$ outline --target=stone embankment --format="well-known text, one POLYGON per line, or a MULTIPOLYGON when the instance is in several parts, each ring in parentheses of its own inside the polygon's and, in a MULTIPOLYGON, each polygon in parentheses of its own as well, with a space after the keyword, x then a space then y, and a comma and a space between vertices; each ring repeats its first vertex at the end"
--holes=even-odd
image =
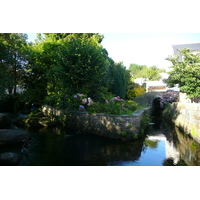
POLYGON ((110 115, 102 113, 98 113, 76 112, 65 112, 65 110, 56 109, 49 106, 43 106, 42 110, 45 115, 52 118, 56 120, 62 121, 67 127, 76 131, 85 132, 102 136, 115 139, 132 139, 137 138, 141 136, 144 129, 148 122, 145 118, 150 111, 150 107, 136 111, 131 115, 110 115))
POLYGON ((168 105, 165 109, 163 115, 164 118, 169 120, 173 122, 175 125, 176 126, 183 130, 185 133, 191 135, 195 141, 196 140, 199 144, 200 142, 200 104, 198 103, 187 103, 189 100, 185 98, 183 98, 184 94, 180 94, 179 98, 179 102, 173 103, 168 105))

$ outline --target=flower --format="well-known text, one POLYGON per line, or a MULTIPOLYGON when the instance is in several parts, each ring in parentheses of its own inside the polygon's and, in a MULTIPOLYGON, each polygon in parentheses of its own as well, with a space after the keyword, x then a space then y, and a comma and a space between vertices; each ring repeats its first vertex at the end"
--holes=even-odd
POLYGON ((89 96, 88 100, 88 104, 86 105, 90 106, 93 102, 91 98, 89 96))
POLYGON ((104 101, 108 104, 110 104, 108 100, 106 100, 104 101))
POLYGON ((79 110, 84 111, 85 111, 85 107, 83 105, 79 105, 79 110))
POLYGON ((73 98, 77 98, 77 94, 76 96, 75 94, 73 98))
POLYGON ((82 104, 86 104, 87 103, 87 99, 85 98, 83 99, 82 100, 82 104))
POLYGON ((85 95, 83 94, 78 94, 80 93, 76 94, 80 97, 83 97, 85 95))

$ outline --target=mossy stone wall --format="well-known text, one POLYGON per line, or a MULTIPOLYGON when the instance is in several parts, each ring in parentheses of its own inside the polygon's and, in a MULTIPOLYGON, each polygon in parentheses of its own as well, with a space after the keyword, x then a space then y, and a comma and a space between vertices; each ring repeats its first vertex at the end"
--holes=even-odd
POLYGON ((190 134, 193 138, 195 140, 200 143, 200 104, 193 103, 178 102, 170 104, 168 104, 163 113, 163 117, 171 121, 178 127, 182 129, 186 134, 190 134))
POLYGON ((64 123, 68 128, 76 130, 76 131, 85 132, 102 136, 115 139, 134 139, 142 136, 143 132, 141 132, 141 128, 143 129, 148 124, 141 124, 143 117, 150 113, 150 107, 132 113, 132 115, 110 115, 102 113, 98 113, 76 112, 67 112, 63 110, 56 109, 49 106, 43 106, 42 110, 45 115, 64 122, 64 123))

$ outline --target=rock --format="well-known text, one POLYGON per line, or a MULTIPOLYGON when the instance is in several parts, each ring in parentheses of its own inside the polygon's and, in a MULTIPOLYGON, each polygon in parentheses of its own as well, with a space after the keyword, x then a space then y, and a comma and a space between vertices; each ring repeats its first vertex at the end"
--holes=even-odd
POLYGON ((5 153, 0 154, 0 165, 17 165, 21 157, 20 154, 17 153, 7 152, 5 153))
POLYGON ((24 120, 22 121, 24 121, 26 126, 31 127, 45 127, 43 125, 39 123, 39 119, 41 118, 38 117, 29 117, 28 119, 24 120))
POLYGON ((0 116, 0 129, 9 128, 11 123, 11 121, 7 116, 1 115, 0 116))
POLYGON ((22 130, 7 129, 4 129, 0 130, 0 145, 8 144, 19 143, 23 142, 25 139, 29 138, 29 133, 26 132, 22 130))
POLYGON ((44 113, 43 112, 39 112, 33 115, 31 116, 34 117, 45 117, 44 113))
POLYGON ((17 126, 20 127, 25 127, 25 122, 24 118, 19 118, 12 120, 12 123, 17 126))
POLYGON ((25 127, 25 126, 30 127, 36 127, 40 128, 45 127, 54 127, 58 124, 55 122, 54 122, 49 118, 44 116, 43 112, 39 112, 27 118, 26 116, 26 118, 22 117, 20 117, 12 121, 16 126, 25 127))
POLYGON ((26 126, 31 127, 53 127, 57 125, 55 122, 51 121, 51 119, 47 117, 31 117, 25 120, 24 121, 26 126))
POLYGON ((55 122, 51 121, 51 119, 47 117, 43 117, 39 119, 39 123, 46 127, 53 127, 57 125, 55 122))

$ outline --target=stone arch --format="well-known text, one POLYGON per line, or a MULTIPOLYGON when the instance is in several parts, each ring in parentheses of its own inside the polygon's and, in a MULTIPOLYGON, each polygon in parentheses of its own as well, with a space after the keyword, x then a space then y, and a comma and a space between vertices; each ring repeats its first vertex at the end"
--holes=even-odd
POLYGON ((162 120, 162 116, 161 118, 162 114, 162 109, 160 105, 161 97, 157 96, 157 98, 156 96, 152 102, 151 115, 153 118, 154 123, 159 124, 162 120))
POLYGON ((161 98, 164 92, 149 92, 147 93, 146 93, 140 96, 133 99, 134 101, 141 105, 152 106, 152 104, 154 100, 154 99, 159 98, 161 98))

